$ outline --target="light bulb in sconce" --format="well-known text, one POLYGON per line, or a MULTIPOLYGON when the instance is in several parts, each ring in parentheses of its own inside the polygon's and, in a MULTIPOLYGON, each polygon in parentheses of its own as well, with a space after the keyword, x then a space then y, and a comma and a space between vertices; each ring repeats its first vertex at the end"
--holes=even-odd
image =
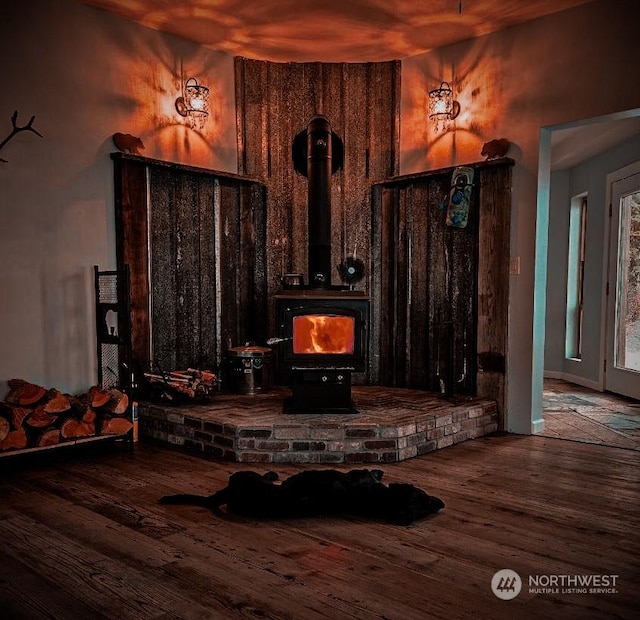
POLYGON ((182 96, 178 97, 175 102, 176 109, 179 114, 187 119, 192 128, 202 129, 209 113, 209 99, 210 91, 208 87, 199 84, 195 78, 190 78, 184 83, 182 96))
POLYGON ((452 120, 453 120, 459 115, 460 109, 459 103, 453 99, 453 93, 449 83, 442 81, 439 88, 428 91, 428 113, 429 119, 434 125, 435 132, 444 131, 448 129, 452 120))
POLYGON ((204 112, 206 105, 204 98, 199 95, 192 97, 191 101, 192 111, 195 112, 204 112))

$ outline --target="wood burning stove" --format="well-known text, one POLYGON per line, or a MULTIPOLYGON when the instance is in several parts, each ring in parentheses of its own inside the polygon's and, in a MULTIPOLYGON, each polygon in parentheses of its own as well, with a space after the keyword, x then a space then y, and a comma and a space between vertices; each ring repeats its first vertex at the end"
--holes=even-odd
POLYGON ((285 404, 285 411, 293 413, 352 413, 357 412, 351 398, 351 374, 365 370, 368 357, 369 298, 360 292, 319 289, 310 289, 301 291, 286 291, 276 296, 276 311, 281 340, 279 348, 279 365, 289 373, 292 396, 285 404))
POLYGON ((325 116, 317 114, 309 122, 307 128, 294 138, 292 153, 294 168, 308 178, 308 251, 309 285, 303 286, 301 276, 293 279, 282 277, 292 287, 276 295, 276 308, 280 337, 273 340, 279 342, 278 370, 289 374, 292 396, 285 404, 285 412, 350 413, 356 411, 351 398, 351 372, 365 370, 367 362, 369 310, 369 298, 362 292, 355 291, 346 286, 331 285, 331 175, 342 167, 344 154, 342 141, 332 130, 329 121, 325 116))

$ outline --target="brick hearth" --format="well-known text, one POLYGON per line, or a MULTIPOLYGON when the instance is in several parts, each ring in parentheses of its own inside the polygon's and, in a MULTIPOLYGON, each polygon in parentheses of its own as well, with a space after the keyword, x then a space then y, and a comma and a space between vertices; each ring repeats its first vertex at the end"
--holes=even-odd
POLYGON ((270 393, 253 395, 216 394, 209 404, 180 406, 140 403, 140 435, 177 447, 209 456, 247 463, 314 463, 337 464, 396 462, 495 432, 497 428, 497 408, 495 402, 483 399, 459 399, 453 402, 429 392, 397 388, 353 386, 353 399, 360 413, 339 415, 282 414, 282 405, 290 390, 276 387, 270 393))

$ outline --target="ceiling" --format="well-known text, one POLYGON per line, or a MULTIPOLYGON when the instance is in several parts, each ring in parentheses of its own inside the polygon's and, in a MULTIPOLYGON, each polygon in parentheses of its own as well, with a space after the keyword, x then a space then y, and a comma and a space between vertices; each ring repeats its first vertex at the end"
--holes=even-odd
MULTIPOLYGON (((102 9, 114 15, 162 32, 169 33, 211 49, 232 55, 277 62, 374 62, 406 58, 585 4, 593 0, 253 0, 77 0, 82 4, 102 9)), ((640 119, 591 124, 552 132, 552 168, 557 169, 573 166, 629 138, 640 131, 640 119)))
POLYGON ((373 62, 405 58, 587 3, 593 0, 320 0, 223 0, 78 0, 83 4, 103 9, 113 14, 156 30, 177 35, 205 47, 237 56, 281 62, 373 62))
POLYGON ((640 116, 583 124, 553 131, 551 138, 552 149, 551 166, 552 170, 558 170, 572 167, 613 147, 640 134, 640 116))

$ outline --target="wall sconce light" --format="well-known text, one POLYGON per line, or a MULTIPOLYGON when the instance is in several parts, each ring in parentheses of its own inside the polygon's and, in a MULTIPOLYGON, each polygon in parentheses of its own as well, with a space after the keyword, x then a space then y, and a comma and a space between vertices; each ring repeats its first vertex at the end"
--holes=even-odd
POLYGON ((430 90, 428 94, 429 98, 428 102, 429 118, 434 124, 436 133, 441 130, 445 131, 449 126, 450 122, 456 118, 460 111, 460 106, 458 102, 453 99, 453 94, 450 85, 446 82, 441 82, 440 87, 436 89, 430 90))
POLYGON ((183 95, 177 98, 175 102, 175 106, 178 113, 182 116, 188 119, 192 127, 202 129, 209 112, 209 88, 199 84, 195 78, 190 78, 184 83, 183 90, 183 95))

